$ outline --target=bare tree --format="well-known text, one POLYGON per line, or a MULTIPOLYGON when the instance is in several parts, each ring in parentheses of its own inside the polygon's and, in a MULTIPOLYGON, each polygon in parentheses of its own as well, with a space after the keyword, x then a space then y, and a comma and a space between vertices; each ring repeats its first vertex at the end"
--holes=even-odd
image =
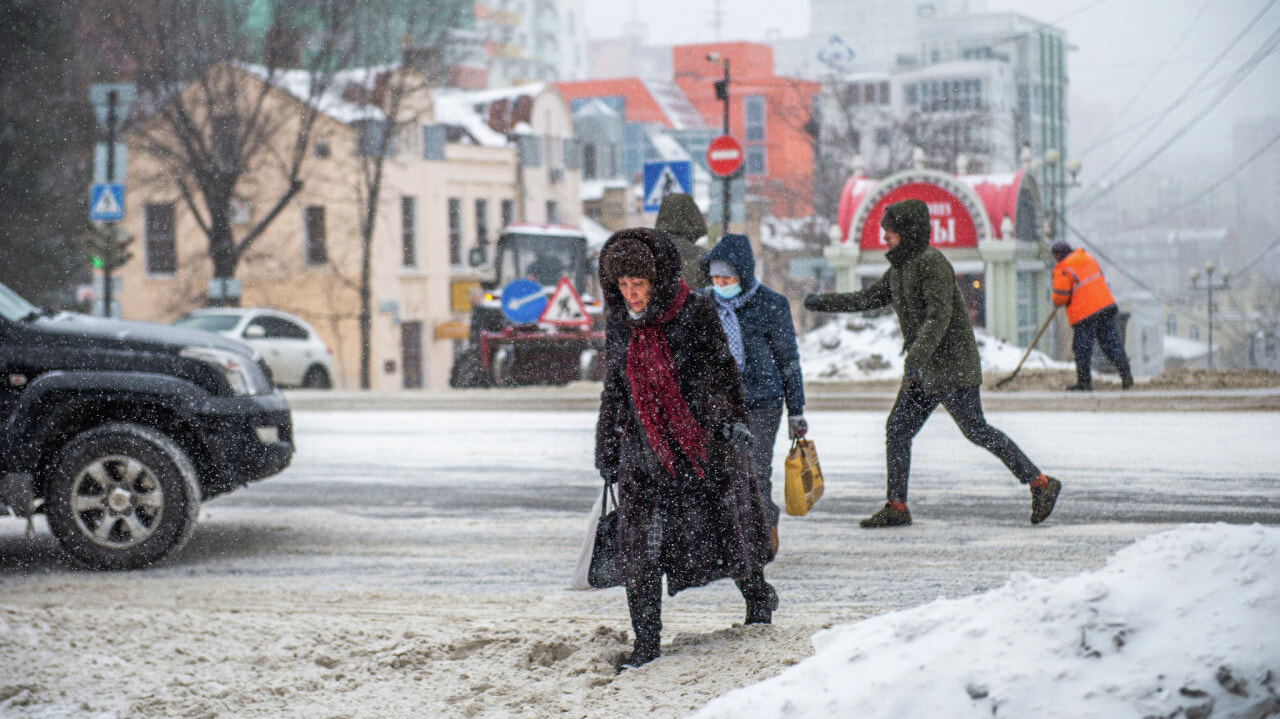
MULTIPOLYGON (((401 48, 401 64, 396 67, 372 67, 364 71, 363 85, 368 88, 367 102, 381 110, 382 117, 366 123, 362 132, 358 180, 356 191, 360 209, 360 274, 359 279, 360 385, 363 390, 371 387, 372 275, 373 241, 384 191, 386 163, 394 160, 397 152, 417 145, 412 134, 418 132, 430 87, 442 85, 449 34, 460 24, 469 5, 458 0, 428 0, 414 5, 405 13, 395 13, 395 0, 382 0, 388 5, 383 12, 368 13, 360 32, 363 36, 383 39, 375 47, 401 48)), ((370 55, 365 58, 372 63, 378 57, 370 55)))
MULTIPOLYGON (((155 179, 177 189, 207 240, 215 279, 234 279, 240 259, 302 188, 302 175, 322 97, 329 91, 335 72, 356 57, 360 36, 351 27, 360 3, 356 0, 267 0, 252 4, 213 0, 108 0, 103 16, 109 18, 114 39, 135 64, 141 119, 132 130, 144 153, 160 161, 161 177, 155 179), (274 173, 284 180, 277 195, 255 198, 265 202, 266 210, 238 239, 232 232, 232 211, 247 178, 260 178, 274 173), (291 83, 291 100, 281 101, 283 87, 291 83)), ((238 297, 209 298, 209 304, 238 304, 238 297)))

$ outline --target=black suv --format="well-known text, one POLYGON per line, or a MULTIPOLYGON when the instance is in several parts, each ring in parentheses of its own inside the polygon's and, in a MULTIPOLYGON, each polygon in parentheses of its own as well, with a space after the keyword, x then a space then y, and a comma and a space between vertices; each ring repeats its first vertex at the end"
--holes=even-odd
POLYGON ((65 550, 83 565, 107 570, 145 567, 181 547, 193 532, 201 501, 284 470, 293 455, 291 414, 285 398, 273 384, 267 367, 246 345, 214 334, 151 323, 106 319, 71 313, 43 312, 0 283, 0 509, 28 519, 40 511, 65 550))

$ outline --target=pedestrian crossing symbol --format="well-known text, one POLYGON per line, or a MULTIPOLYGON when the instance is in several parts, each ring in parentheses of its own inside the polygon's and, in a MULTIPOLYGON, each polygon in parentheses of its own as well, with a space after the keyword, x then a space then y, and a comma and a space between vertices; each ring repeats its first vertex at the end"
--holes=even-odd
POLYGON ((644 212, 657 212, 660 208, 662 200, 666 195, 674 193, 691 193, 691 163, 687 161, 661 161, 644 163, 644 212))
POLYGON ((548 299, 542 314, 538 319, 539 323, 568 326, 590 327, 592 320, 588 313, 585 305, 567 277, 562 277, 548 299))
POLYGON ((90 221, 103 222, 117 221, 123 219, 124 209, 123 195, 124 189, 122 184, 112 183, 97 183, 92 186, 90 205, 90 221))

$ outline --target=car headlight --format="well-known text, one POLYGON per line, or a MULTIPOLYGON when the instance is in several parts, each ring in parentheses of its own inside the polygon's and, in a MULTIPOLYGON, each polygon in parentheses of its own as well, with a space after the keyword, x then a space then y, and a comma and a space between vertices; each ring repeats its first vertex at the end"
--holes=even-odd
POLYGON ((235 395, 249 395, 254 393, 254 385, 249 369, 242 356, 225 350, 205 347, 189 347, 181 351, 181 356, 202 361, 216 368, 226 380, 235 395))

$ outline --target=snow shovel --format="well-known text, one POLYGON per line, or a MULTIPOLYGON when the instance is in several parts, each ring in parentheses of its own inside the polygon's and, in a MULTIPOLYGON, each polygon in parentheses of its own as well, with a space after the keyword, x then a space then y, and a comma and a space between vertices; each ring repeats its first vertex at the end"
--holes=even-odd
POLYGON ((1055 305, 1053 311, 1048 315, 1017 365, 1011 374, 1007 377, 999 381, 994 387, 998 389, 1003 387, 1010 383, 1016 376, 1043 334, 1058 311, 1059 307, 1055 305))

